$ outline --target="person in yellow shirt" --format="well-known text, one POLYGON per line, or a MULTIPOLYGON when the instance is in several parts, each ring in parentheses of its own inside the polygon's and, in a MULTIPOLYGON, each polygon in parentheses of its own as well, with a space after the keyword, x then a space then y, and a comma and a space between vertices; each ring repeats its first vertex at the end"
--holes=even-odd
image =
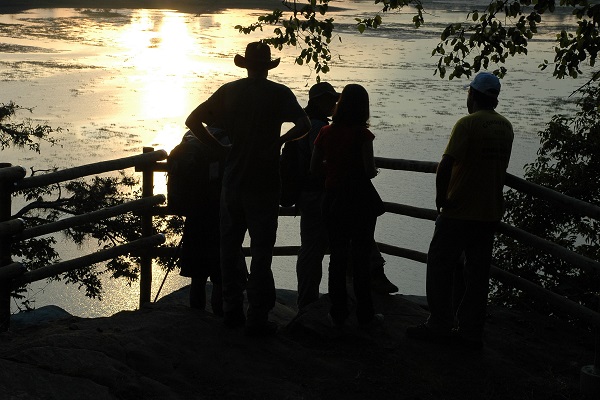
POLYGON ((415 327, 409 327, 406 332, 409 337, 437 342, 448 342, 452 340, 477 349, 483 347, 483 331, 489 285, 489 276, 495 230, 504 213, 503 198, 504 180, 510 157, 514 135, 511 123, 503 116, 496 112, 501 85, 499 79, 491 73, 481 72, 473 80, 469 86, 467 101, 468 115, 457 121, 436 172, 436 206, 438 213, 434 234, 428 251, 426 291, 430 315, 426 323, 415 327), (453 306, 453 275, 456 268, 464 262, 464 291, 457 307, 453 306))

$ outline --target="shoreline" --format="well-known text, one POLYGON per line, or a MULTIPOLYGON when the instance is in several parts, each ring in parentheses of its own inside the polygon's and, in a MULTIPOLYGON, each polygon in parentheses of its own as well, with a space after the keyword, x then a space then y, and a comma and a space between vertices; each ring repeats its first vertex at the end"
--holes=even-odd
POLYGON ((230 8, 259 9, 273 9, 282 3, 277 0, 230 0, 225 2, 217 0, 4 0, 0 6, 0 14, 8 14, 19 13, 31 9, 58 8, 77 8, 100 9, 133 9, 137 8, 156 9, 174 9, 183 12, 197 13, 204 12, 216 12, 230 8))

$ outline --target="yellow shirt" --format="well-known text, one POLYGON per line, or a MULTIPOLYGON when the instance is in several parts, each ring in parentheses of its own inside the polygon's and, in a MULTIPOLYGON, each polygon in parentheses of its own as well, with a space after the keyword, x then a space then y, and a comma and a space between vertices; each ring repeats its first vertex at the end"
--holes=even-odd
POLYGON ((514 135, 511 123, 504 117, 493 110, 481 110, 462 118, 455 124, 449 141, 444 154, 454 158, 454 164, 447 196, 448 200, 447 206, 442 209, 442 215, 452 218, 481 221, 499 221, 502 217, 504 211, 503 198, 503 190, 506 170, 509 162, 514 135))

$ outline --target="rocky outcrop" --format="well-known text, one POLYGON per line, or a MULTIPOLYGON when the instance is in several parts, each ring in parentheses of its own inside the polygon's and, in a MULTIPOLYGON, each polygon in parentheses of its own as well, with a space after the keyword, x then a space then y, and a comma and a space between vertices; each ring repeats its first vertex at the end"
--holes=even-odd
POLYGON ((427 314, 423 307, 401 295, 376 297, 377 309, 385 315, 384 326, 368 330, 360 329, 352 319, 341 332, 327 322, 328 299, 326 295, 302 316, 296 317, 295 293, 278 290, 278 304, 271 315, 282 327, 276 336, 263 338, 246 338, 241 330, 226 329, 220 319, 209 312, 193 310, 185 305, 187 288, 156 303, 149 304, 136 311, 125 311, 106 318, 82 318, 67 316, 37 324, 13 324, 10 331, 0 334, 0 396, 3 400, 26 399, 279 399, 523 399, 579 398, 578 383, 580 367, 593 362, 593 339, 588 332, 549 318, 491 307, 488 320, 486 347, 481 351, 470 351, 455 345, 435 345, 407 339, 403 332, 407 326, 422 322, 427 314))

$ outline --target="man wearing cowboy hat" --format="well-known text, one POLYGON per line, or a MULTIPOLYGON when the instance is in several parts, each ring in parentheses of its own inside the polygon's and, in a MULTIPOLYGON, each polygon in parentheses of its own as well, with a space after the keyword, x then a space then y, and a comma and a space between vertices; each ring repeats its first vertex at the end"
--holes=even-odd
POLYGON ((269 46, 258 41, 247 45, 244 56, 236 55, 234 59, 235 66, 247 69, 247 77, 225 84, 192 112, 186 120, 186 125, 200 139, 210 144, 219 151, 228 152, 225 167, 221 200, 221 262, 223 294, 224 319, 225 325, 232 328, 244 326, 246 335, 265 335, 275 333, 277 325, 268 321, 268 314, 275 304, 276 295, 271 265, 278 220, 280 189, 279 164, 280 147, 287 141, 302 137, 310 128, 310 121, 291 90, 286 86, 267 79, 268 71, 278 66, 280 59, 272 59, 269 46), (239 270, 239 253, 247 230, 249 234, 252 259, 247 284, 244 272, 239 270), (229 148, 222 145, 206 130, 204 123, 218 126, 226 131, 232 144, 229 148), (291 122, 295 125, 286 133, 280 136, 281 127, 284 122, 291 122), (243 292, 245 286, 249 304, 246 317, 243 310, 243 292))

